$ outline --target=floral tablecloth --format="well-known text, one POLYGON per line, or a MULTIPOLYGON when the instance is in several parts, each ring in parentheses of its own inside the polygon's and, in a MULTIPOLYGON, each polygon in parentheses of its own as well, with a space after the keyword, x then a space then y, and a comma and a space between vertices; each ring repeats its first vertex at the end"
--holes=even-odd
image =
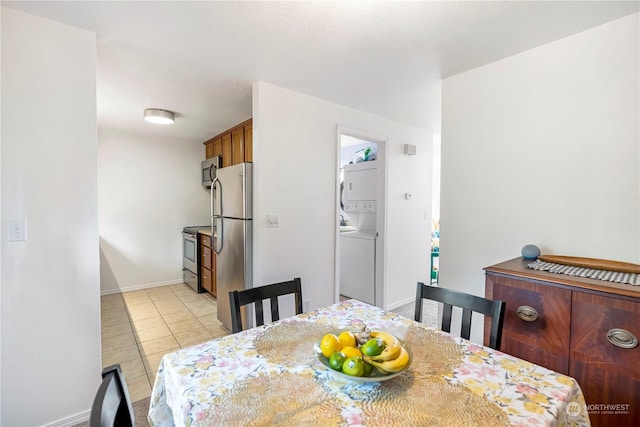
POLYGON ((161 361, 152 392, 148 420, 152 426, 293 426, 320 425, 324 426, 431 425, 488 426, 508 425, 525 426, 590 426, 586 405, 580 388, 574 379, 522 360, 431 328, 409 319, 355 300, 348 300, 271 324, 255 328, 165 355, 161 361), (373 330, 384 330, 401 338, 412 353, 412 364, 398 376, 383 382, 359 382, 342 378, 317 361, 313 346, 325 333, 343 329, 356 329, 364 325, 373 330))

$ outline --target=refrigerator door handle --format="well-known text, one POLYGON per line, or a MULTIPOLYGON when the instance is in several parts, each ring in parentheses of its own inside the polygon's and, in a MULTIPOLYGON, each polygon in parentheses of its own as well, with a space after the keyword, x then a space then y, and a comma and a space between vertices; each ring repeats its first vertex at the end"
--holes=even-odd
POLYGON ((215 230, 215 224, 213 218, 213 203, 214 199, 213 195, 215 194, 216 183, 217 177, 211 180, 211 203, 209 204, 211 208, 211 235, 213 236, 214 232, 212 231, 215 230))
POLYGON ((223 209, 223 197, 222 199, 223 190, 221 181, 216 177, 212 183, 212 205, 212 235, 216 236, 214 232, 215 227, 214 221, 219 218, 220 224, 219 235, 215 237, 219 245, 214 245, 213 249, 216 254, 219 255, 223 249, 224 239, 223 209), (215 198, 213 196, 216 191, 219 191, 219 196, 220 214, 218 215, 215 214, 214 202, 215 198))
POLYGON ((222 252, 224 241, 224 226, 223 222, 224 218, 222 217, 217 217, 215 218, 220 220, 220 232, 216 239, 216 240, 219 244, 219 247, 218 245, 214 245, 213 249, 216 254, 217 255, 218 255, 222 252))
POLYGON ((212 183, 212 190, 211 195, 212 201, 211 205, 212 217, 223 216, 223 199, 222 201, 223 191, 222 184, 219 178, 217 176, 212 183), (220 210, 219 214, 216 214, 215 209, 215 200, 217 199, 219 200, 219 204, 220 210), (217 193, 218 193, 219 191, 219 195, 217 193))

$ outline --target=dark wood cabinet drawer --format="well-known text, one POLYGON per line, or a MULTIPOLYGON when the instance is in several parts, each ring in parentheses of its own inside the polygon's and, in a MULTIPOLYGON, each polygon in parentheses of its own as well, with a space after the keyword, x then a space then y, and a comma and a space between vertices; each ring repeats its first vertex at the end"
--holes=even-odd
POLYGON ((210 248, 212 247, 211 240, 211 236, 201 234, 201 244, 210 248))
POLYGON ((206 268, 210 270, 212 267, 212 250, 210 247, 202 246, 201 254, 202 254, 201 266, 206 268))
POLYGON ((640 346, 625 348, 614 345, 607 337, 610 330, 621 329, 640 339, 640 303, 611 297, 578 292, 574 292, 572 307, 571 348, 570 376, 577 378, 587 402, 591 406, 590 415, 593 425, 640 426, 640 346), (619 407, 617 413, 611 413, 602 405, 627 405, 619 407))
POLYGON ((204 267, 201 267, 201 287, 211 293, 213 289, 213 276, 212 271, 204 267))
POLYGON ((486 280, 486 288, 488 297, 505 301, 506 305, 501 351, 565 374, 569 374, 569 356, 571 313, 571 290, 557 288, 528 281, 487 273, 486 280))

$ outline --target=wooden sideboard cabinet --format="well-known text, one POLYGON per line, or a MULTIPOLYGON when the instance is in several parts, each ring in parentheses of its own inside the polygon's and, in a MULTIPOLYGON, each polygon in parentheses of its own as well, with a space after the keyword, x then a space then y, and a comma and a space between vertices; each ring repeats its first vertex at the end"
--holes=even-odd
MULTIPOLYGON (((640 287, 533 270, 525 267, 533 261, 517 258, 485 268, 486 276, 485 294, 487 298, 505 300, 506 306, 501 351, 510 354, 575 378, 581 386, 589 409, 591 421, 594 426, 640 426, 640 346, 629 348, 612 344, 608 337, 612 331, 623 330, 640 339, 640 287)), ((618 332, 624 338, 628 338, 624 333, 618 332)), ((485 333, 489 329, 485 323, 485 333)))
POLYGON ((212 237, 204 234, 199 234, 200 238, 201 269, 200 273, 201 287, 211 294, 216 298, 216 257, 212 247, 212 237))
POLYGON ((221 156, 222 160, 221 167, 225 167, 244 162, 252 162, 252 147, 253 143, 252 132, 252 119, 249 119, 204 142, 205 148, 205 155, 206 159, 217 156, 221 156))

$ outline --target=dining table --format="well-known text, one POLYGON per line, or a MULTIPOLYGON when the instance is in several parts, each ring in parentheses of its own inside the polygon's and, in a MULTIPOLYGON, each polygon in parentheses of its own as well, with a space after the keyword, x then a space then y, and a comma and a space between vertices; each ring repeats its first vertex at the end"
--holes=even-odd
POLYGON ((150 399, 148 422, 153 426, 423 426, 590 426, 589 416, 581 388, 573 378, 490 348, 450 334, 397 314, 354 299, 350 299, 275 322, 223 337, 164 355, 160 362, 150 399), (364 328, 373 331, 383 331, 398 338, 410 354, 410 365, 398 373, 377 378, 350 377, 327 367, 317 352, 318 343, 325 334, 341 331, 360 331, 364 328))

